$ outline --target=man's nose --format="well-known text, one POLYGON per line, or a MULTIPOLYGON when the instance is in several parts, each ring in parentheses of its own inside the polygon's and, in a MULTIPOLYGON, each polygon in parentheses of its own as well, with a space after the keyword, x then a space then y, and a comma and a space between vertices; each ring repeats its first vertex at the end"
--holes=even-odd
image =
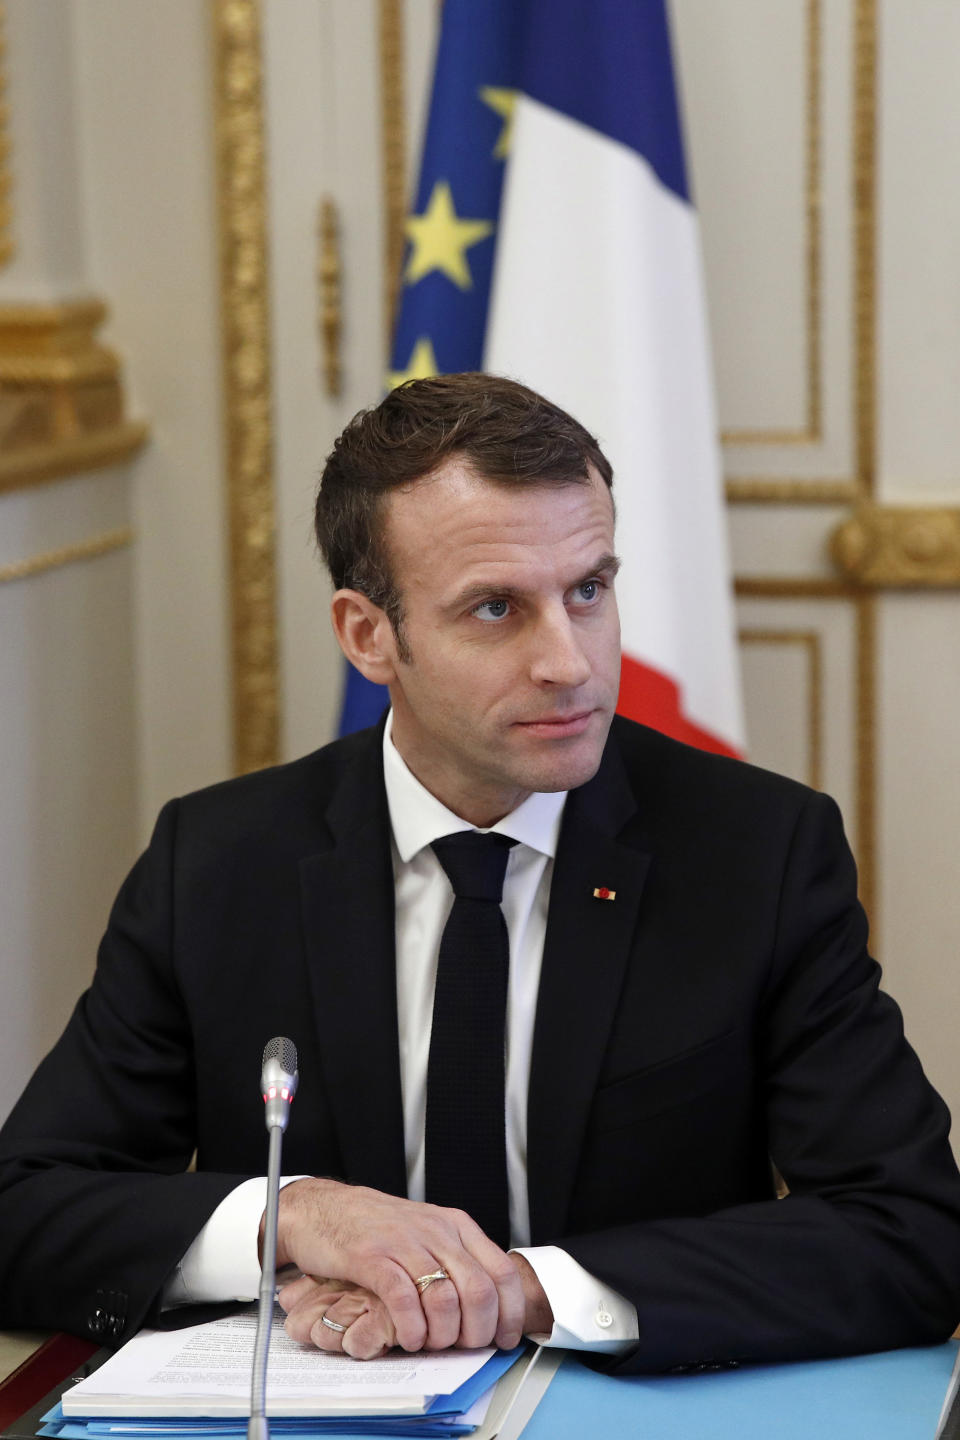
POLYGON ((591 675, 591 667, 566 608, 562 607, 559 613, 554 613, 541 617, 535 632, 531 673, 536 683, 570 687, 584 685, 591 675))

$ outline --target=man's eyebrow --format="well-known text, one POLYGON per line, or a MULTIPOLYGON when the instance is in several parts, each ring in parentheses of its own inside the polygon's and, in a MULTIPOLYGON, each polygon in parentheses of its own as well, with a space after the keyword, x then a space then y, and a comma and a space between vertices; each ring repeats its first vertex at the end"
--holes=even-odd
MULTIPOLYGON (((450 609, 459 608, 467 604, 492 598, 514 600, 522 598, 525 592, 517 587, 508 585, 485 584, 481 582, 458 591, 449 604, 450 609)), ((621 559, 613 554, 605 554, 580 577, 572 582, 571 588, 586 583, 593 577, 615 577, 621 566, 621 559)))

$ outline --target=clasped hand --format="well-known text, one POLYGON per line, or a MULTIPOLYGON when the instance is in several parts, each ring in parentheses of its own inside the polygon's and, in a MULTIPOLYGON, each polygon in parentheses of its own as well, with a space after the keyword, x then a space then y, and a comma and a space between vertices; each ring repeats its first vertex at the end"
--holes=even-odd
POLYGON ((294 1264, 302 1275, 279 1290, 279 1301, 287 1313, 286 1330, 295 1340, 363 1359, 373 1358, 396 1345, 408 1351, 482 1347, 492 1343, 506 1350, 518 1344, 525 1330, 551 1328, 553 1315, 532 1270, 521 1257, 506 1255, 465 1212, 415 1202, 326 1179, 303 1179, 286 1186, 280 1196, 277 1267, 294 1264), (450 1277, 418 1291, 415 1281, 441 1269, 450 1277), (341 1332, 321 1323, 323 1315, 346 1328, 341 1332))

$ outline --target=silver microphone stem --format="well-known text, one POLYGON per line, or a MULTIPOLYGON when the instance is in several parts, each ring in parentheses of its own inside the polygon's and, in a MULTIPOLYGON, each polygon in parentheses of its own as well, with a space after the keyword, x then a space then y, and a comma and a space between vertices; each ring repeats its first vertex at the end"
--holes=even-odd
POLYGON ((251 1387, 250 1418, 248 1424, 248 1440, 269 1440, 270 1431, 266 1411, 266 1382, 269 1347, 275 1300, 276 1253, 279 1187, 283 1130, 278 1123, 271 1127, 269 1134, 267 1193, 260 1288, 258 1294, 258 1313, 251 1387))
POLYGON ((295 1044, 288 1037, 278 1036, 271 1040, 264 1049, 261 1070, 261 1092, 265 1107, 265 1119, 269 1137, 267 1191, 257 1324, 251 1380, 251 1396, 248 1440, 269 1440, 269 1423, 266 1416, 266 1388, 268 1356, 275 1301, 276 1257, 282 1138, 289 1120, 290 1107, 298 1085, 297 1053, 295 1044))

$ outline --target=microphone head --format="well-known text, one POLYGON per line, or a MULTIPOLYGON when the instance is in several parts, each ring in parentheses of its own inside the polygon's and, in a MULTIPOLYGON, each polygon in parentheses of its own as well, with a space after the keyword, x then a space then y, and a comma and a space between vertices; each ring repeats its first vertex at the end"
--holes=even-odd
POLYGON ((269 1041, 263 1052, 261 1076, 261 1094, 265 1104, 265 1120, 268 1130, 277 1125, 285 1131, 289 1118, 290 1104, 296 1092, 299 1080, 296 1047, 290 1038, 279 1036, 269 1041))
POLYGON ((284 1071, 291 1074, 298 1069, 298 1059, 296 1046, 292 1040, 283 1036, 277 1036, 270 1040, 264 1048, 262 1060, 262 1068, 266 1067, 269 1060, 277 1060, 284 1071))

